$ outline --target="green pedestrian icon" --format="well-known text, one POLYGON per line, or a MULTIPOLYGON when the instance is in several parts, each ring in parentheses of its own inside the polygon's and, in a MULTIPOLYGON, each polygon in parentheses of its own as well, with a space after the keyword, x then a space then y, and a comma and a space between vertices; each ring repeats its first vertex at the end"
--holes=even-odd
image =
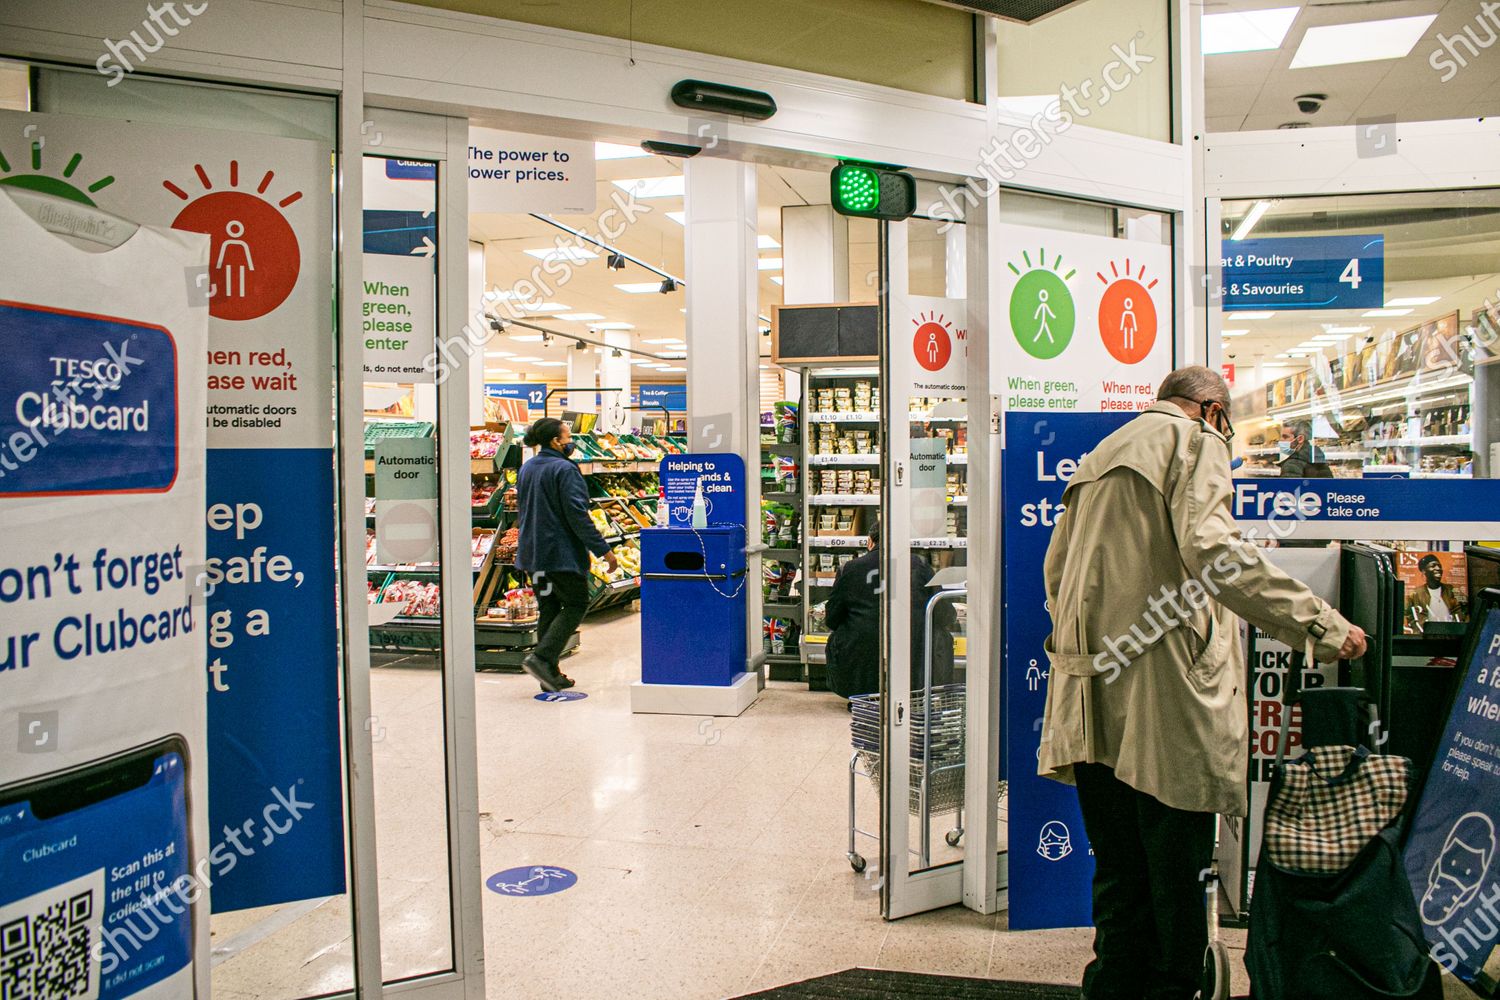
POLYGON ((1022 256, 1028 270, 1023 273, 1013 262, 1006 265, 1020 277, 1011 294, 1009 313, 1012 331, 1021 347, 1031 356, 1044 360, 1057 357, 1066 349, 1074 333, 1075 321, 1075 307, 1073 297, 1066 283, 1077 271, 1070 270, 1066 275, 1059 273, 1061 254, 1048 266, 1044 248, 1040 253, 1039 264, 1033 265, 1028 252, 1023 251, 1022 256))

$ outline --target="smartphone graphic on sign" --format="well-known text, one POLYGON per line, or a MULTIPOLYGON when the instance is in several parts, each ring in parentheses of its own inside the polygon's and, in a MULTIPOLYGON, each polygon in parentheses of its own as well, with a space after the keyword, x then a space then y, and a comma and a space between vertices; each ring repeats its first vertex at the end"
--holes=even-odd
POLYGON ((186 744, 175 736, 102 760, 0 789, 0 996, 55 998, 59 1000, 110 1000, 127 997, 158 1000, 193 998, 193 902, 201 891, 192 880, 186 744))

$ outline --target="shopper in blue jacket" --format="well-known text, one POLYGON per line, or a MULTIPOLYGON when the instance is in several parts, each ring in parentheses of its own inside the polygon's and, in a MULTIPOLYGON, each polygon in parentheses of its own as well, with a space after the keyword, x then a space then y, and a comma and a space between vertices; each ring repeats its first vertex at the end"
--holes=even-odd
POLYGON ((530 575, 539 604, 538 644, 523 660, 523 668, 549 693, 574 686, 574 681, 560 672, 559 661, 567 641, 583 619, 589 602, 589 552, 602 557, 613 571, 617 565, 616 556, 589 517, 589 500, 584 477, 569 456, 573 450, 570 425, 548 416, 534 422, 523 442, 539 451, 522 466, 518 482, 518 566, 530 575))

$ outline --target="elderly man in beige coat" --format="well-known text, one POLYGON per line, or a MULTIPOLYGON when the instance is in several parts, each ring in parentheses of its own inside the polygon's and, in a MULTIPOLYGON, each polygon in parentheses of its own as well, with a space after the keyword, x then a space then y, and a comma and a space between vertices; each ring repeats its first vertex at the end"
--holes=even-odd
POLYGON ((1365 636, 1320 598, 1265 560, 1260 549, 1239 537, 1231 512, 1229 394, 1221 376, 1196 365, 1173 372, 1161 384, 1157 403, 1102 441, 1080 464, 1064 494, 1065 511, 1055 529, 1043 568, 1053 627, 1046 649, 1051 663, 1038 773, 1076 786, 1096 866, 1093 888, 1094 957, 1084 973, 1085 1000, 1193 997, 1207 938, 1200 873, 1211 864, 1215 813, 1243 816, 1247 810, 1247 696, 1235 614, 1296 649, 1311 643, 1319 660, 1362 655, 1365 636))

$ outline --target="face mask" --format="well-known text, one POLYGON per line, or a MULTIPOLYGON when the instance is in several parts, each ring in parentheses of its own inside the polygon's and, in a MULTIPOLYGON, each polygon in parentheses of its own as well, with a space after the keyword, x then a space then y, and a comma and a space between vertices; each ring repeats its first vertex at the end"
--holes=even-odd
POLYGON ((562 446, 561 453, 566 457, 570 457, 576 449, 576 445, 570 441, 562 446))
POLYGON ((1283 440, 1278 442, 1277 449, 1279 456, 1284 459, 1290 457, 1292 453, 1291 443, 1283 440))

